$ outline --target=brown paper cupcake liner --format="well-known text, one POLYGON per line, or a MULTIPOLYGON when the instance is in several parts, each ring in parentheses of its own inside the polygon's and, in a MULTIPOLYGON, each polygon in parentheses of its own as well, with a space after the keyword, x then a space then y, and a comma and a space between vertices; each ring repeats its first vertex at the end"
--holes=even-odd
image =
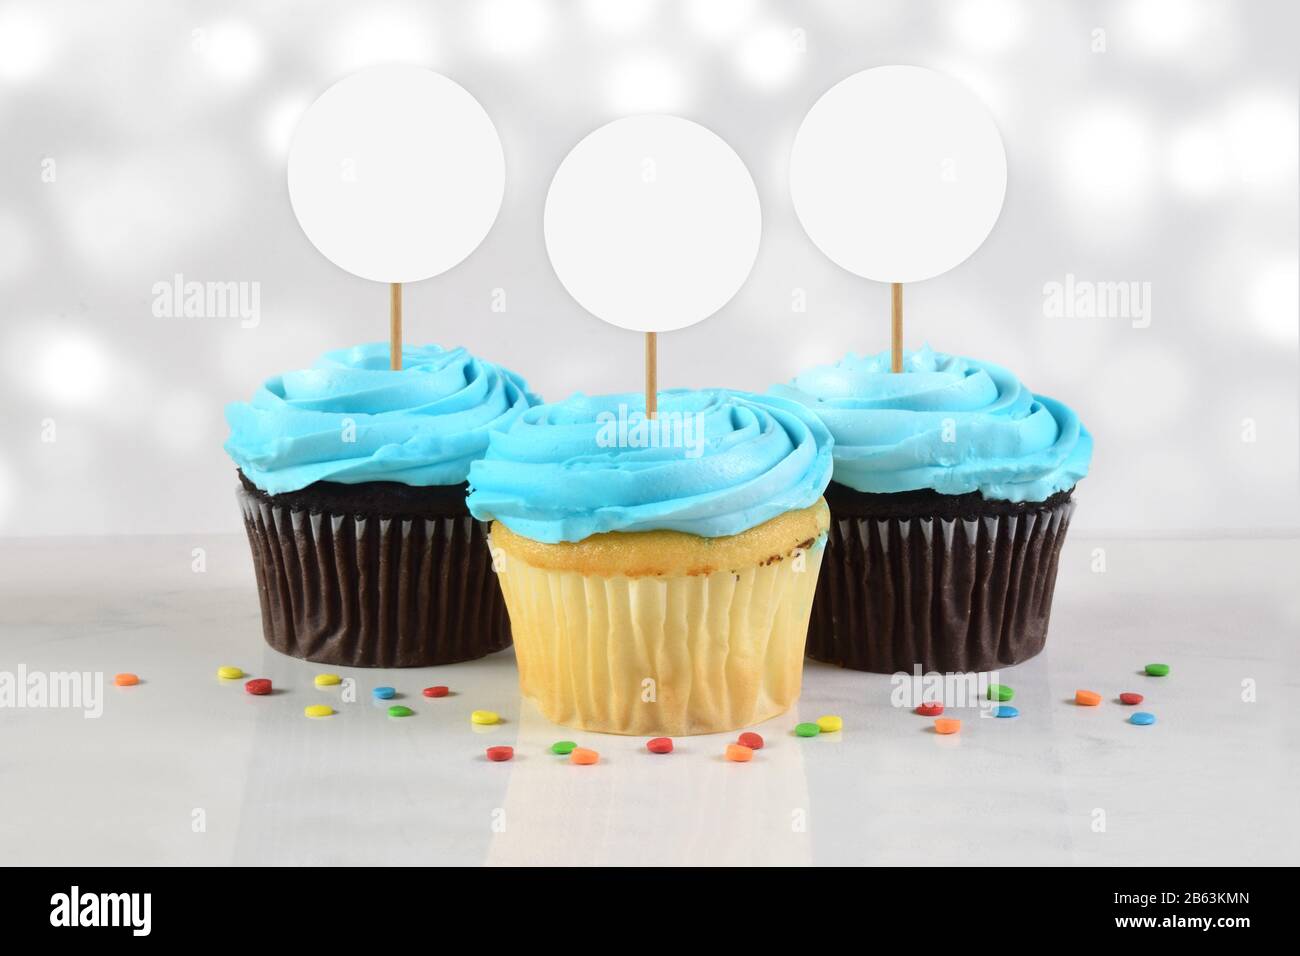
POLYGON ((1075 505, 1067 493, 1048 500, 1041 509, 1023 508, 1014 513, 923 517, 895 516, 873 517, 852 514, 828 493, 832 514, 830 534, 812 612, 807 645, 808 657, 854 669, 882 673, 911 672, 917 664, 926 672, 981 672, 1026 661, 1042 651, 1046 638, 1060 553, 1075 505))
POLYGON ((481 657, 510 645, 509 621, 491 560, 486 526, 468 515, 392 517, 293 508, 242 487, 238 495, 252 552, 261 606, 264 636, 269 646, 290 656, 315 662, 362 667, 410 667, 449 664, 481 657))

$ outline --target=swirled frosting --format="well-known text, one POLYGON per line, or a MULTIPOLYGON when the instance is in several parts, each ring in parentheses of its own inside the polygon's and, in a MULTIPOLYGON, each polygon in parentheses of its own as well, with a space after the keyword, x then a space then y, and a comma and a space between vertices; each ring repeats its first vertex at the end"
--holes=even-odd
POLYGON ((797 376, 790 385, 774 387, 770 393, 802 402, 817 413, 834 437, 834 481, 862 492, 889 493, 927 489, 950 495, 979 492, 987 498, 1017 502, 1042 500, 1073 487, 1088 472, 1093 440, 1074 412, 1054 399, 1031 393, 1014 374, 996 365, 933 351, 927 347, 904 355, 903 373, 891 373, 889 352, 863 357, 849 355, 836 364, 815 367, 797 376))
POLYGON ((486 456, 471 465, 468 507, 478 519, 502 521, 511 531, 540 542, 578 541, 599 532, 673 530, 711 538, 741 533, 785 512, 816 504, 831 478, 831 438, 825 426, 802 405, 777 398, 723 390, 672 390, 659 393, 659 411, 653 424, 644 419, 644 396, 632 394, 591 397, 577 395, 563 402, 530 408, 505 432, 493 433, 486 456))
POLYGON ((263 491, 274 494, 298 490, 318 480, 346 483, 389 481, 416 486, 455 485, 465 481, 472 461, 483 455, 491 432, 504 429, 540 399, 528 392, 525 381, 515 373, 479 359, 462 348, 446 350, 436 346, 403 346, 401 371, 390 370, 388 343, 374 343, 326 353, 312 368, 284 373, 268 379, 249 402, 228 404, 225 414, 231 431, 224 448, 249 479, 263 491))

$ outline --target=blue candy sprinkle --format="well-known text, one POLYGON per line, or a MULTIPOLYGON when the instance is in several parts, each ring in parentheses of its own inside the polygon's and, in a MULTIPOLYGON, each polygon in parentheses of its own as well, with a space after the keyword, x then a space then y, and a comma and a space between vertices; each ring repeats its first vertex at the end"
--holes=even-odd
POLYGON ((1155 715, 1148 712, 1135 712, 1130 716, 1129 720, 1132 724, 1145 726, 1154 724, 1156 721, 1155 715))
POLYGON ((384 686, 379 687, 375 687, 372 692, 374 698, 382 700, 392 699, 396 693, 394 687, 384 686))
POLYGON ((999 718, 1013 718, 1018 717, 1019 713, 1017 708, 1013 706, 1003 704, 998 707, 995 712, 995 716, 999 718))

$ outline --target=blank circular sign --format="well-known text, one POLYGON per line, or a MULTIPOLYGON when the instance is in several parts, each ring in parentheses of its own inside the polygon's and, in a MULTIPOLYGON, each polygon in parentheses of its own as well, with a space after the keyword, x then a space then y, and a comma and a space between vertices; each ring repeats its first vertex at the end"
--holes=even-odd
POLYGON ((349 273, 381 282, 412 282, 438 275, 459 263, 481 243, 497 217, 504 191, 504 158, 498 134, 482 106, 462 87, 442 75, 418 67, 390 66, 365 70, 335 83, 308 109, 296 128, 288 158, 288 182, 291 205, 305 233, 322 254, 349 273))
POLYGON ((723 307, 743 285, 756 258, 762 228, 757 190, 747 168, 730 146, 708 129, 677 116, 647 115, 619 119, 594 131, 575 146, 558 168, 547 196, 544 217, 545 240, 552 264, 563 285, 580 305, 603 320, 626 329, 647 332, 669 331, 695 324, 723 307))
POLYGON ((834 262, 859 276, 883 282, 907 283, 939 275, 966 260, 986 238, 1000 214, 1006 187, 1006 157, 1001 138, 989 110, 968 89, 947 76, 914 66, 886 66, 860 72, 836 84, 817 101, 798 130, 791 158, 791 193, 797 215, 812 241, 834 262))

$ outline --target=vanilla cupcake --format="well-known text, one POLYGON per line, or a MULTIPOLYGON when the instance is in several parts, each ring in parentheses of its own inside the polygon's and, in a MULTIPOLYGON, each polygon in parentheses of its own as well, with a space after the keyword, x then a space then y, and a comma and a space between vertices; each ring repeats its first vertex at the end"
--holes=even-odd
POLYGON ((828 509, 821 496, 831 476, 831 436, 817 418, 796 402, 722 390, 661 392, 657 419, 645 420, 643 395, 583 397, 528 409, 507 432, 492 434, 486 456, 471 466, 469 508, 477 518, 492 521, 492 550, 513 629, 522 692, 554 723, 590 731, 626 734, 703 734, 747 727, 786 711, 798 697, 809 614, 828 529, 828 509))
POLYGON ((1012 372, 992 364, 924 349, 905 354, 901 373, 893 373, 888 352, 809 369, 771 393, 804 403, 822 419, 834 437, 834 478, 826 493, 833 522, 808 639, 809 657, 857 669, 888 673, 900 671, 985 671, 1027 660, 1044 648, 1059 559, 1074 508, 1074 486, 1088 473, 1093 440, 1070 407, 1029 390, 1012 372))
POLYGON ((469 464, 485 452, 490 432, 506 428, 537 400, 519 376, 458 349, 405 345, 400 370, 391 370, 388 343, 375 343, 328 353, 311 367, 267 379, 249 403, 233 403, 225 410, 231 431, 225 449, 238 467, 239 495, 259 590, 265 639, 272 647, 291 656, 331 664, 385 667, 445 664, 480 657, 510 644, 508 618, 492 568, 485 527, 471 517, 464 501, 469 464))

